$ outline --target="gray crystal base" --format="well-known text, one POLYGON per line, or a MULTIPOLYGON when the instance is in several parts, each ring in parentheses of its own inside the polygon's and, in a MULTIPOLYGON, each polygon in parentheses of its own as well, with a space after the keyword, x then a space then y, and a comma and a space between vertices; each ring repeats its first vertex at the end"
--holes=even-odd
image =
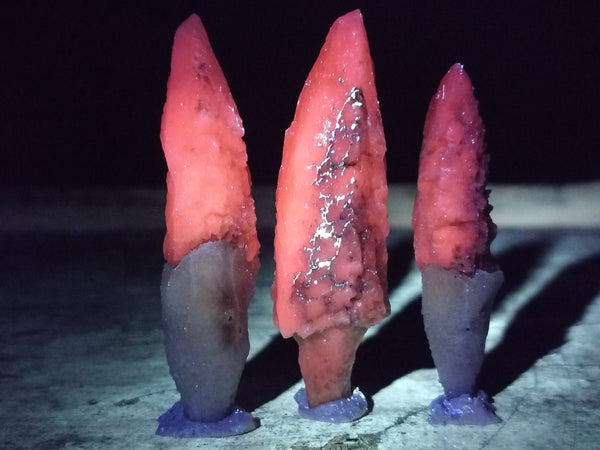
POLYGON ((504 279, 502 271, 488 272, 478 269, 473 276, 466 275, 456 270, 448 270, 434 264, 425 267, 422 273, 423 292, 422 297, 422 310, 425 329, 434 362, 446 397, 453 398, 465 394, 474 395, 476 379, 483 363, 485 342, 488 331, 491 310, 496 294, 504 279))

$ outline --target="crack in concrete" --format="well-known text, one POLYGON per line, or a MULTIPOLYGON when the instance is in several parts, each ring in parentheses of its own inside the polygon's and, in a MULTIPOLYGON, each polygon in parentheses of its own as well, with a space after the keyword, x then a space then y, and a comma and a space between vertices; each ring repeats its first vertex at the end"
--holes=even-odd
POLYGON ((292 450, 354 450, 372 449, 376 449, 380 440, 380 433, 371 433, 359 434, 355 436, 351 436, 347 433, 346 433, 332 437, 324 446, 312 446, 301 443, 290 446, 292 450))

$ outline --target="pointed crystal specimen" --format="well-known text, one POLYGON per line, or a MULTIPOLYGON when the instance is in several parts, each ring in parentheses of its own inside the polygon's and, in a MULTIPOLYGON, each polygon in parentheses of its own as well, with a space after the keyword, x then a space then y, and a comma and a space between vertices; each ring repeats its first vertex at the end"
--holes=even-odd
POLYGON ((425 122, 423 142, 420 156, 419 175, 413 216, 414 244, 417 265, 422 272, 423 291, 422 308, 426 334, 445 395, 432 401, 430 422, 436 424, 485 424, 498 422, 493 408, 482 391, 476 392, 476 379, 482 364, 492 305, 504 277, 491 256, 490 245, 497 230, 491 219, 486 186, 489 155, 485 152, 483 123, 479 115, 470 80, 461 64, 454 64, 443 78, 436 94, 431 101, 425 122))
POLYGON ((162 120, 161 139, 169 171, 167 176, 166 233, 163 248, 166 261, 161 284, 161 299, 167 361, 181 398, 159 421, 157 433, 173 436, 221 436, 247 432, 257 426, 251 415, 236 409, 234 403, 238 385, 249 350, 248 327, 248 305, 254 291, 259 264, 254 204, 251 194, 243 126, 222 71, 211 48, 206 32, 198 16, 192 14, 178 29, 175 35, 167 94, 162 120))
POLYGON ((300 363, 309 405, 313 406, 351 395, 350 376, 356 349, 367 327, 381 320, 389 311, 386 274, 387 264, 386 237, 389 231, 387 216, 387 190, 384 155, 386 149, 383 128, 375 86, 373 67, 361 14, 357 9, 337 19, 330 31, 300 95, 294 119, 286 133, 277 190, 277 220, 275 242, 276 273, 272 293, 274 300, 274 321, 284 337, 295 336, 300 346, 300 363))

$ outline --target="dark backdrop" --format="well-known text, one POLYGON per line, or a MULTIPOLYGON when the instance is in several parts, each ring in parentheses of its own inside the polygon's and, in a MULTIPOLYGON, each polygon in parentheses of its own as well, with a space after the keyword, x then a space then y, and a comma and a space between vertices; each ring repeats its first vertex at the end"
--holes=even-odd
POLYGON ((599 96, 600 20, 595 1, 488 1, 474 2, 428 1, 318 1, 272 2, 247 1, 83 2, 10 0, 0 7, 0 47, 2 61, 0 91, 2 153, 0 186, 162 186, 166 170, 159 139, 160 118, 166 90, 172 40, 176 27, 193 12, 200 14, 226 76, 245 125, 250 167, 254 184, 276 184, 284 131, 292 120, 297 98, 331 24, 338 16, 360 6, 371 45, 388 147, 388 176, 390 182, 414 182, 423 122, 428 103, 443 75, 454 62, 461 61, 473 81, 487 131, 488 147, 492 155, 491 180, 495 182, 565 182, 600 178, 595 156, 600 149, 599 96))

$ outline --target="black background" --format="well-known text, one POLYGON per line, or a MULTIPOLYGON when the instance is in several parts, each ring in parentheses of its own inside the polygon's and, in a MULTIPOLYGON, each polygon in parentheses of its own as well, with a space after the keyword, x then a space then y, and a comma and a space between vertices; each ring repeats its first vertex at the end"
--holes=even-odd
POLYGON ((7 1, 0 9, 0 47, 2 60, 0 87, 2 153, 0 187, 51 186, 163 186, 166 169, 159 140, 160 118, 165 98, 172 41, 176 27, 192 13, 200 15, 227 79, 245 126, 249 163, 254 184, 276 184, 284 132, 293 118, 297 97, 335 18, 358 7, 362 10, 371 48, 388 147, 388 181, 393 182, 415 182, 424 115, 441 78, 453 63, 462 61, 474 85, 487 132, 488 149, 492 155, 491 182, 554 183, 600 179, 596 161, 600 146, 599 100, 600 16, 595 1, 481 2, 418 1, 354 1, 238 2, 224 1, 136 2, 7 1))

